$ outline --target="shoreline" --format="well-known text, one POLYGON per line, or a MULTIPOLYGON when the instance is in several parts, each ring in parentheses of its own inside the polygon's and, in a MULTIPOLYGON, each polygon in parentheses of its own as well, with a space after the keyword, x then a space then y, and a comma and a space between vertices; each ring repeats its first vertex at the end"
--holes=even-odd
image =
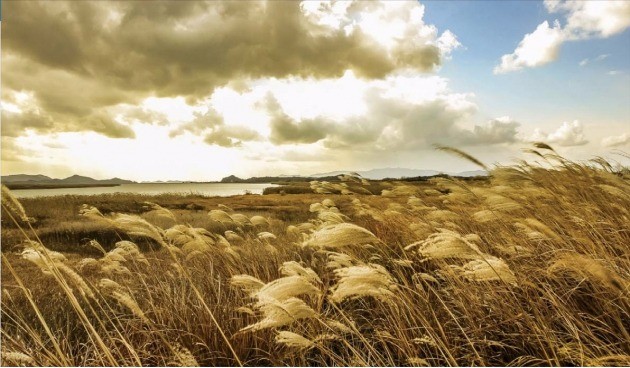
POLYGON ((45 189, 63 189, 82 188, 105 187, 113 187, 122 185, 120 184, 59 184, 61 185, 53 184, 33 184, 11 183, 7 183, 3 185, 5 185, 8 189, 13 190, 22 190, 45 189))

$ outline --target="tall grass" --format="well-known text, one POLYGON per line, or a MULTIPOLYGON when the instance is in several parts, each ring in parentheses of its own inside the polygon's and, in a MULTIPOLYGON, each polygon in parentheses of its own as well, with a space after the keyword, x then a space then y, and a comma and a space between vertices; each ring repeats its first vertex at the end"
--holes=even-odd
MULTIPOLYGON (((367 195, 338 183, 312 182, 312 191, 322 193, 315 203, 303 203, 301 218, 280 218, 272 214, 245 215, 225 205, 202 214, 207 218, 200 226, 192 226, 166 208, 149 202, 154 217, 102 211, 88 203, 81 211, 85 217, 108 228, 118 237, 109 244, 95 238, 88 256, 50 251, 38 236, 24 208, 4 188, 2 195, 3 223, 10 220, 24 239, 21 249, 2 253, 2 361, 4 365, 186 365, 394 366, 450 365, 630 365, 630 179, 627 168, 616 168, 599 158, 590 163, 575 163, 559 156, 548 146, 537 145, 536 157, 545 159, 544 166, 525 162, 491 170, 488 182, 465 182, 452 178, 434 178, 426 188, 392 181, 380 195, 367 195), (151 242, 156 250, 141 252, 138 242, 151 242)), ((365 179, 350 175, 342 182, 369 187, 365 179)), ((469 160, 470 156, 458 150, 441 148, 469 160)))

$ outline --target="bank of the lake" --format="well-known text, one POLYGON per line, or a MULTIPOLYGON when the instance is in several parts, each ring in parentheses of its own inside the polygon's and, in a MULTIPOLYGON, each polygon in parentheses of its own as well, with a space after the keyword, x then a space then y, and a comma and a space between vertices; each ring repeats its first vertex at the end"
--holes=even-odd
POLYGON ((112 186, 57 188, 16 189, 11 191, 17 198, 27 198, 51 196, 66 195, 93 195, 117 193, 131 193, 149 195, 156 195, 165 193, 178 194, 197 194, 207 196, 228 196, 244 194, 261 194, 265 188, 275 186, 275 184, 265 183, 135 183, 112 186))

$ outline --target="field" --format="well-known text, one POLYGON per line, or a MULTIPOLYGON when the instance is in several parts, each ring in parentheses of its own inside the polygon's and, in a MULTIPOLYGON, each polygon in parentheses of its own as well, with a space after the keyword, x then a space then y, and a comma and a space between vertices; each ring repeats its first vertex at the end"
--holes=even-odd
POLYGON ((216 366, 519 366, 630 365, 630 172, 599 159, 579 164, 559 157, 548 146, 532 153, 544 164, 525 163, 492 169, 489 179, 468 181, 444 177, 421 182, 373 182, 347 175, 340 183, 316 182, 297 184, 271 194, 228 197, 107 195, 88 197, 67 196, 18 202, 3 187, 2 206, 2 365, 91 366, 216 366))

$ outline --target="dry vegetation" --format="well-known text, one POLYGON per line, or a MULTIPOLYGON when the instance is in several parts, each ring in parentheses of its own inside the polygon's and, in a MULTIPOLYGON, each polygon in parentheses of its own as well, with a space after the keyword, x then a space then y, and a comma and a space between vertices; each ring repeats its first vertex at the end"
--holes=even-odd
POLYGON ((527 164, 494 168, 488 181, 467 182, 441 177, 419 185, 401 182, 384 183, 379 196, 359 192, 358 187, 374 185, 352 176, 343 178, 348 185, 313 182, 308 187, 317 193, 216 198, 164 196, 156 197, 124 196, 74 197, 24 201, 24 207, 2 189, 2 362, 6 365, 116 366, 121 365, 245 365, 304 366, 613 365, 630 365, 630 177, 626 168, 614 168, 601 159, 582 165, 564 159, 542 144, 536 153, 546 166, 527 164))

